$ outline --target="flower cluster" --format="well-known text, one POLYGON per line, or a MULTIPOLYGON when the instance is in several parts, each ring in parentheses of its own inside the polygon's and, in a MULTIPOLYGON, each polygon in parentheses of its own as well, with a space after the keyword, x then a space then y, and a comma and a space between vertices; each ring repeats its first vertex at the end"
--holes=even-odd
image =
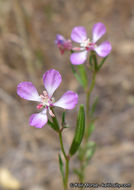
MULTIPOLYGON (((49 113, 51 117, 55 117, 54 113, 53 112, 53 108, 57 106, 66 109, 73 109, 78 102, 78 96, 75 92, 69 91, 63 94, 63 95, 57 102, 53 96, 53 95, 55 91, 59 86, 62 80, 61 76, 59 72, 53 69, 51 69, 44 73, 43 77, 43 81, 45 89, 41 95, 39 95, 34 85, 30 82, 22 82, 18 85, 17 89, 17 93, 20 97, 25 99, 27 100, 39 102, 38 106, 37 104, 37 109, 42 111, 40 113, 32 114, 29 121, 30 125, 39 128, 41 128, 47 123, 48 119, 47 112, 49 113)), ((94 25, 92 31, 92 39, 88 39, 86 31, 83 26, 77 26, 73 28, 71 35, 71 40, 69 39, 65 39, 62 35, 58 34, 56 37, 55 43, 58 47, 62 55, 65 51, 71 51, 70 62, 75 65, 83 64, 86 60, 89 52, 92 51, 96 52, 100 57, 104 57, 108 55, 111 51, 112 48, 110 42, 106 41, 102 43, 99 45, 97 45, 97 41, 106 33, 106 29, 104 25, 104 24, 99 22, 94 25), (73 47, 72 42, 73 41, 79 44, 79 46, 77 46, 73 47)))
POLYGON ((56 36, 55 45, 56 43, 62 55, 63 54, 64 54, 65 51, 73 49, 72 48, 72 44, 71 40, 68 39, 67 41, 62 35, 58 34, 56 36))
POLYGON ((87 34, 85 28, 82 26, 77 26, 73 28, 71 35, 72 42, 73 41, 79 43, 79 47, 73 47, 71 41, 71 40, 65 40, 63 36, 59 35, 57 35, 56 39, 56 43, 62 54, 66 50, 72 50, 73 52, 70 57, 70 60, 72 64, 77 65, 82 64, 86 61, 88 54, 90 51, 94 51, 101 57, 105 57, 110 53, 112 48, 110 42, 106 41, 99 45, 98 46, 96 42, 106 33, 106 29, 104 24, 100 22, 94 25, 92 29, 92 41, 91 39, 87 37, 87 34))
POLYGON ((59 72, 53 69, 51 69, 44 73, 43 77, 43 81, 45 89, 41 95, 39 95, 34 85, 30 82, 21 82, 17 87, 17 94, 22 98, 27 100, 39 102, 38 106, 37 104, 37 109, 42 109, 40 113, 32 114, 30 118, 29 123, 30 125, 38 128, 42 128, 47 122, 48 121, 47 110, 51 116, 51 117, 55 117, 55 116, 51 108, 56 107, 56 106, 59 107, 66 109, 73 109, 78 102, 78 96, 75 92, 69 91, 68 91, 62 95, 62 97, 57 101, 55 101, 55 99, 53 96, 53 95, 55 91, 59 86, 62 80, 62 78, 59 72))
POLYGON ((88 163, 91 159, 95 151, 96 144, 94 142, 90 142, 89 140, 94 128, 94 113, 97 101, 97 99, 93 100, 93 104, 89 107, 91 94, 94 88, 97 73, 100 69, 104 63, 107 57, 106 56, 110 53, 112 48, 110 42, 106 41, 98 45, 98 40, 106 33, 106 29, 103 23, 99 22, 94 25, 92 29, 92 38, 90 39, 87 35, 86 29, 82 26, 78 26, 74 27, 71 33, 71 39, 65 39, 62 35, 58 34, 56 37, 55 43, 59 49, 61 54, 64 54, 65 51, 70 51, 70 62, 74 65, 79 65, 84 63, 88 57, 88 54, 91 53, 89 57, 89 63, 88 68, 92 76, 90 84, 88 86, 88 73, 84 65, 75 68, 74 66, 71 67, 74 75, 78 81, 83 87, 84 91, 86 95, 86 105, 80 104, 76 122, 76 128, 73 140, 67 155, 64 148, 62 132, 63 132, 63 129, 67 127, 66 123, 65 112, 62 113, 62 119, 61 125, 59 122, 54 111, 55 107, 59 107, 65 109, 70 110, 74 108, 78 102, 78 96, 76 92, 70 91, 65 92, 58 100, 55 100, 54 93, 60 85, 62 81, 62 78, 60 74, 57 70, 51 69, 45 72, 43 76, 43 83, 45 88, 40 95, 32 82, 25 81, 18 84, 17 89, 17 94, 22 98, 31 101, 39 102, 36 107, 40 112, 32 114, 29 120, 29 124, 37 128, 41 128, 48 123, 51 127, 53 129, 58 132, 61 149, 64 158, 64 162, 62 161, 61 154, 59 154, 59 166, 63 181, 64 190, 67 190, 68 186, 68 182, 69 164, 70 158, 79 150, 78 159, 80 163, 80 167, 76 173, 78 176, 80 182, 84 181, 85 171, 88 163), (103 58, 99 61, 97 58, 97 55, 103 58), (83 145, 81 146, 82 140, 85 140, 83 145), (77 43, 77 45, 73 45, 73 42, 77 43), (48 120, 50 116, 51 120, 48 120), (88 153, 90 150, 90 156, 88 153))

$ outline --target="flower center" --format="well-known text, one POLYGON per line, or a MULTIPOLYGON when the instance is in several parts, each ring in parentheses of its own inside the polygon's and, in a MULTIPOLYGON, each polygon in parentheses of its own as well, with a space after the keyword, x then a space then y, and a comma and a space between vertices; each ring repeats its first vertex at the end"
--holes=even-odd
POLYGON ((47 91, 43 91, 43 94, 40 95, 41 101, 41 103, 37 105, 37 109, 40 109, 44 107, 48 108, 48 107, 52 106, 53 102, 54 102, 54 98, 50 98, 48 95, 47 91))
POLYGON ((90 50, 94 50, 94 49, 96 45, 97 44, 93 43, 89 38, 85 40, 80 44, 81 49, 85 49, 89 51, 90 50))

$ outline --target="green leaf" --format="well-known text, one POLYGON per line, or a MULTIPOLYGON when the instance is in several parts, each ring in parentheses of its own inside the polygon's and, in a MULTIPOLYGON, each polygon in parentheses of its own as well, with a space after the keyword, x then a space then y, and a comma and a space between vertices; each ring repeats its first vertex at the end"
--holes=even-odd
POLYGON ((59 128, 59 124, 56 117, 57 116, 53 117, 52 116, 53 125, 56 131, 59 131, 60 127, 59 128))
POLYGON ((86 167, 93 156, 95 152, 96 148, 96 144, 94 142, 90 142, 87 144, 87 148, 86 146, 87 150, 85 156, 85 162, 84 167, 86 167))
POLYGON ((80 107, 77 119, 75 134, 70 148, 69 153, 70 155, 74 155, 77 151, 78 150, 81 143, 84 135, 85 125, 85 115, 84 106, 82 105, 80 105, 80 107))
POLYGON ((93 148, 89 149, 86 153, 86 161, 89 162, 93 156, 95 151, 95 148, 93 148))
POLYGON ((98 69, 98 63, 97 58, 95 52, 91 51, 91 53, 89 59, 89 63, 92 69, 94 68, 95 71, 99 70, 98 69))
POLYGON ((71 64, 72 71, 75 77, 80 84, 81 85, 83 86, 83 83, 81 78, 76 71, 74 65, 71 64))
POLYGON ((64 111, 62 114, 62 123, 61 124, 63 128, 69 128, 68 124, 66 123, 65 116, 66 113, 64 111))
POLYGON ((98 97, 96 97, 91 107, 90 116, 91 117, 93 117, 94 111, 95 113, 96 106, 98 102, 98 97))
POLYGON ((88 80, 87 75, 84 64, 79 65, 77 66, 79 71, 82 82, 83 87, 86 88, 88 84, 88 80))
POLYGON ((67 113, 63 112, 62 115, 62 126, 64 126, 65 122, 65 114, 67 113))
POLYGON ((65 178, 64 173, 64 165, 61 157, 59 153, 58 157, 59 155, 59 166, 62 177, 64 183, 65 178))
POLYGON ((107 56, 103 58, 101 62, 98 66, 97 71, 99 71, 105 62, 108 56, 107 56))
POLYGON ((88 129, 88 139, 90 137, 93 132, 95 128, 94 123, 90 123, 88 129))
POLYGON ((65 110, 62 114, 62 124, 61 122, 62 128, 69 128, 69 126, 66 122, 65 118, 66 114, 65 110))
POLYGON ((79 161, 80 159, 82 162, 83 158, 83 154, 84 155, 86 151, 86 147, 85 146, 83 147, 79 147, 78 154, 79 161))
POLYGON ((91 52, 89 59, 89 63, 92 68, 93 66, 93 59, 92 54, 91 52))
POLYGON ((82 175, 81 171, 75 168, 74 170, 73 170, 76 175, 80 178, 82 177, 82 175))
POLYGON ((48 125, 53 129, 56 131, 58 131, 53 123, 49 120, 48 121, 48 125))
POLYGON ((96 146, 96 143, 93 141, 91 141, 86 144, 86 149, 88 149, 96 146))
MULTIPOLYGON (((58 132, 60 129, 60 127, 57 119, 55 114, 54 113, 55 117, 51 117, 52 119, 52 123, 49 119, 48 122, 48 123, 50 126, 52 128, 56 131, 58 132)), ((54 112, 54 111, 51 107, 53 114, 54 112)))
POLYGON ((92 55, 94 63, 94 68, 96 72, 98 69, 98 64, 96 56, 96 54, 94 54, 92 55))

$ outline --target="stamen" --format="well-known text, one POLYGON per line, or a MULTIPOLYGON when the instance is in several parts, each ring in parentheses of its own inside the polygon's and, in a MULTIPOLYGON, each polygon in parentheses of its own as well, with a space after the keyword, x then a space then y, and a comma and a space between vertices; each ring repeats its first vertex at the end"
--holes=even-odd
POLYGON ((39 104, 38 106, 37 104, 37 109, 41 109, 43 106, 43 104, 39 104))
POLYGON ((49 107, 49 113, 52 117, 56 117, 55 116, 51 109, 49 107))
POLYGON ((44 89, 43 94, 40 95, 41 99, 41 102, 38 106, 37 104, 37 109, 40 109, 44 107, 47 109, 49 109, 50 114, 53 118, 54 116, 54 115, 52 111, 51 111, 49 107, 51 107, 53 102, 54 102, 54 98, 52 97, 51 99, 49 96, 47 92, 47 90, 46 92, 44 89))
POLYGON ((80 44, 81 48, 83 48, 87 50, 87 51, 92 50, 94 50, 96 44, 91 41, 89 40, 91 39, 88 39, 84 41, 80 44))
POLYGON ((96 45, 94 44, 96 43, 92 43, 92 42, 87 45, 92 46, 96 45))
POLYGON ((80 45, 82 47, 86 48, 90 42, 90 39, 87 39, 83 41, 80 45))
POLYGON ((71 49, 74 51, 80 51, 82 49, 78 47, 75 47, 71 49))
POLYGON ((40 95, 41 99, 42 99, 46 98, 42 95, 40 95))

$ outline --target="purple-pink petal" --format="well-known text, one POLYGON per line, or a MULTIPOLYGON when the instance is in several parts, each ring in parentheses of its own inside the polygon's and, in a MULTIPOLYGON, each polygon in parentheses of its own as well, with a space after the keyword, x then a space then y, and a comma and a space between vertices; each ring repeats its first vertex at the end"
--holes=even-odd
POLYGON ((95 48, 96 53, 101 57, 105 57, 106 56, 110 53, 112 48, 110 42, 107 41, 100 44, 100 45, 95 48))
POLYGON ((37 128, 41 128, 47 123, 48 119, 47 115, 46 114, 47 110, 45 108, 42 112, 34 114, 32 114, 29 120, 29 124, 32 126, 36 127, 37 128))
POLYGON ((56 102, 52 105, 59 107, 66 109, 73 109, 78 102, 78 97, 77 93, 71 91, 67 91, 67 92, 63 94, 61 98, 56 102))
POLYGON ((87 34, 85 28, 82 26, 76 26, 78 27, 74 27, 71 34, 71 39, 76 42, 80 43, 87 39, 87 34))
POLYGON ((95 44, 106 32, 106 29, 104 24, 100 22, 96 23, 93 27, 92 32, 92 37, 93 35, 92 40, 95 44))
POLYGON ((49 70, 46 72, 45 73, 43 76, 43 79, 44 85, 48 93, 49 97, 51 97, 56 89, 58 88, 62 80, 62 78, 59 72, 53 69, 49 70))
POLYGON ((83 64, 86 60, 87 58, 87 51, 84 51, 80 52, 76 53, 78 52, 74 53, 72 53, 70 57, 70 60, 72 64, 77 65, 83 64))
POLYGON ((17 94, 22 98, 27 99, 25 100, 35 101, 39 101, 40 103, 40 99, 41 100, 39 95, 34 85, 30 82, 20 82, 22 83, 18 84, 17 89, 17 94))

